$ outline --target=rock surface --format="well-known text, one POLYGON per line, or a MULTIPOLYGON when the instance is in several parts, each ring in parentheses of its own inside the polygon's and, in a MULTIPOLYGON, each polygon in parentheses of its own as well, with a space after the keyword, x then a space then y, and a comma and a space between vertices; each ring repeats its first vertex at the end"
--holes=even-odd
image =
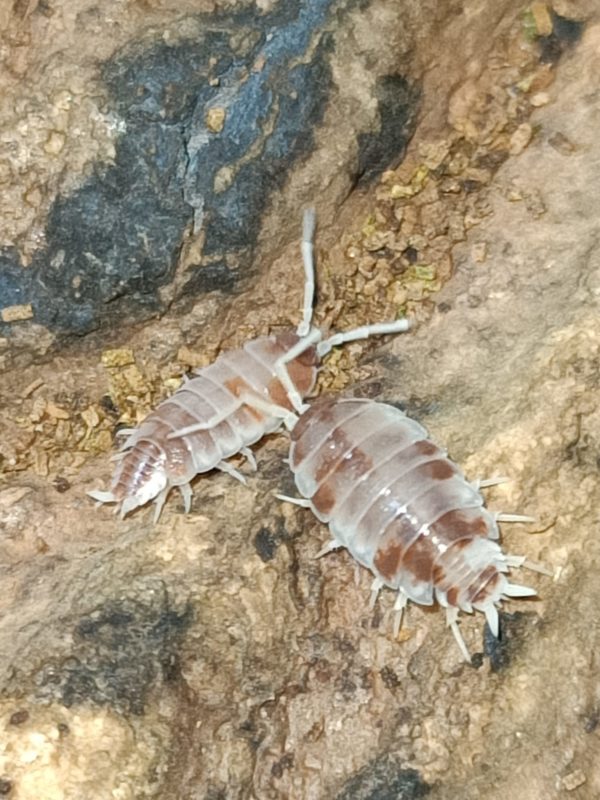
MULTIPOLYGON (((170 387, 182 365, 208 363, 219 350, 298 318, 300 258, 287 250, 247 293, 224 305, 212 297, 185 314, 168 316, 123 337, 118 351, 65 352, 45 365, 7 372, 0 407, 3 482, 0 486, 0 686, 0 791, 12 798, 225 798, 356 799, 596 798, 600 793, 597 759, 600 711, 597 663, 600 547, 598 537, 600 422, 599 348, 600 257, 597 212, 600 202, 600 91, 600 25, 589 10, 582 39, 566 48, 552 73, 537 65, 539 43, 528 43, 515 16, 499 10, 501 23, 478 13, 474 2, 462 48, 439 48, 423 86, 422 119, 404 164, 363 197, 350 197, 337 227, 329 227, 327 208, 319 241, 320 319, 342 328, 403 306, 417 321, 414 331, 385 344, 356 345, 329 359, 321 386, 397 403, 426 425, 470 476, 509 475, 514 481, 489 491, 490 507, 534 515, 536 524, 503 526, 503 547, 554 569, 554 579, 523 570, 516 580, 536 587, 540 598, 505 603, 502 641, 492 642, 480 614, 460 621, 475 666, 464 664, 438 610, 410 606, 398 641, 392 636, 392 594, 384 591, 374 611, 368 610, 369 575, 342 552, 314 560, 327 532, 304 510, 277 504, 272 493, 294 491, 284 465, 285 437, 273 437, 257 448, 258 469, 245 488, 222 474, 197 480, 192 514, 183 515, 179 497, 170 497, 159 525, 143 510, 120 522, 105 508, 94 511, 84 492, 109 478, 106 446, 117 419, 134 422, 170 387), (547 93, 528 116, 509 102, 518 83, 525 98, 547 93), (520 154, 508 157, 513 134, 531 126, 520 154), (450 249, 453 275, 439 291, 442 256, 450 249)), ((448 20, 445 42, 456 42, 466 18, 448 20)), ((575 14, 561 2, 558 13, 575 14)))
MULTIPOLYGON (((83 63, 94 89, 83 86, 66 51, 56 56, 50 103, 38 97, 39 87, 32 85, 19 104, 4 106, 5 125, 17 126, 6 147, 6 183, 24 180, 18 169, 29 170, 28 204, 37 208, 15 221, 11 213, 0 231, 0 295, 2 308, 29 303, 33 313, 29 326, 39 325, 55 333, 83 334, 98 328, 107 329, 124 318, 147 318, 183 297, 188 301, 211 290, 226 293, 247 285, 258 254, 260 232, 268 226, 270 255, 290 241, 289 210, 323 193, 329 203, 337 204, 357 180, 370 178, 399 161, 414 126, 419 95, 418 76, 406 77, 415 26, 427 17, 384 0, 359 5, 355 0, 316 0, 310 3, 274 3, 265 8, 251 4, 169 19, 159 31, 148 25, 135 38, 95 64, 83 63), (85 135, 98 139, 96 160, 76 161, 79 116, 93 115, 95 128, 85 119, 85 135), (45 121, 47 139, 34 145, 21 166, 13 154, 34 124, 36 139, 41 139, 45 121), (78 187, 72 171, 65 182, 57 172, 59 162, 83 168, 78 187), (367 29, 372 16, 384 22, 375 35, 367 29), (334 153, 336 174, 323 181, 330 168, 334 153), (289 198, 284 203, 275 199, 284 188, 289 198), (31 224, 37 227, 37 242, 31 242, 31 224), (318 146, 320 140, 329 140, 328 150, 318 146)), ((80 13, 71 36, 88 36, 84 12, 80 13)), ((32 23, 35 37, 41 9, 35 8, 32 23)), ((15 325, 0 325, 11 339, 15 325)), ((38 57, 37 70, 50 68, 38 57)))

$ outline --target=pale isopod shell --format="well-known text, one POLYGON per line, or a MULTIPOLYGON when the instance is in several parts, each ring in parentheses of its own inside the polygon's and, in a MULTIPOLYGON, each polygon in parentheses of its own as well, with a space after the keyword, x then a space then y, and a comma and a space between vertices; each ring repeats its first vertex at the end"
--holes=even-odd
MULTIPOLYGON (((300 419, 293 430, 289 461, 298 489, 315 515, 329 527, 333 540, 326 550, 344 547, 375 575, 374 590, 386 586, 399 592, 396 608, 400 611, 408 600, 430 606, 435 600, 446 609, 455 635, 460 636, 455 622, 457 611, 483 611, 495 635, 498 631, 497 604, 506 597, 535 594, 534 590, 510 584, 505 573, 524 559, 504 555, 497 541, 499 533, 495 516, 486 509, 479 488, 468 482, 457 465, 429 438, 424 428, 395 407, 367 400, 337 399, 316 402, 300 419)), ((461 651, 467 653, 461 638, 461 651)))
MULTIPOLYGON (((170 489, 177 486, 181 491, 188 511, 191 503, 190 482, 195 475, 219 468, 243 480, 243 476, 226 463, 226 459, 241 452, 251 459, 248 447, 281 425, 283 415, 270 413, 269 409, 293 411, 288 392, 275 375, 275 365, 301 338, 292 332, 250 341, 243 348, 223 353, 210 365, 199 370, 194 378, 185 382, 173 395, 161 403, 127 438, 109 492, 89 492, 98 501, 120 503, 121 516, 155 498, 157 518, 170 489)), ((317 371, 316 347, 312 344, 297 357, 286 364, 288 375, 295 389, 304 398, 314 387, 317 371)))

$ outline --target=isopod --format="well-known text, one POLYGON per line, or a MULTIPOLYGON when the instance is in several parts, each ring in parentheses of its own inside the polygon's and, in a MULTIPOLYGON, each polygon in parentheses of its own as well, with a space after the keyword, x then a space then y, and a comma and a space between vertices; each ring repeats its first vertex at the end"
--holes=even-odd
POLYGON ((458 612, 483 611, 493 635, 498 636, 498 604, 507 597, 523 597, 536 594, 532 588, 510 583, 506 575, 510 567, 526 566, 546 573, 545 569, 518 556, 504 555, 498 543, 498 521, 534 521, 530 517, 508 514, 493 514, 485 508, 479 488, 506 481, 503 477, 470 484, 457 465, 448 458, 446 452, 431 441, 422 426, 391 405, 360 399, 320 399, 301 416, 291 433, 289 463, 302 500, 278 495, 282 499, 310 508, 319 520, 328 524, 332 539, 319 554, 346 547, 355 560, 373 572, 372 605, 383 585, 397 591, 395 633, 399 631, 403 610, 408 600, 430 606, 435 600, 446 609, 447 621, 466 660, 471 660, 457 624, 458 612))
POLYGON ((289 428, 296 420, 293 410, 302 413, 304 399, 313 390, 320 360, 335 346, 374 335, 407 331, 409 325, 406 319, 364 326, 323 339, 323 332, 311 326, 315 284, 314 279, 313 246, 315 215, 313 208, 304 212, 301 250, 305 274, 305 283, 302 319, 296 331, 261 337, 248 342, 242 348, 223 353, 210 365, 200 369, 171 396, 160 404, 134 429, 121 431, 127 438, 116 458, 118 462, 109 491, 93 491, 88 494, 101 503, 116 503, 121 517, 152 500, 156 503, 155 520, 159 517, 170 489, 176 486, 182 494, 186 512, 190 511, 192 494, 190 482, 195 475, 215 469, 224 471, 245 483, 245 477, 226 460, 232 456, 242 453, 255 470, 256 466, 250 446, 285 423, 289 428))

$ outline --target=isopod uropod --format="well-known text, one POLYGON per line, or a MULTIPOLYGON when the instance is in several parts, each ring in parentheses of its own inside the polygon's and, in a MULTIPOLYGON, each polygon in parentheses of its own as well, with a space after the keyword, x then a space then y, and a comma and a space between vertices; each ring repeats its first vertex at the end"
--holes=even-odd
POLYGON ((240 349, 223 353, 210 365, 200 369, 173 394, 148 415, 137 428, 121 431, 127 438, 116 458, 118 462, 109 491, 91 491, 90 496, 100 502, 116 503, 122 517, 134 509, 152 500, 156 503, 155 516, 157 520, 171 487, 178 487, 182 494, 186 512, 191 508, 191 478, 214 468, 225 471, 243 482, 245 478, 226 459, 241 452, 255 469, 255 462, 249 446, 284 423, 290 427, 296 418, 292 411, 302 412, 302 401, 314 388, 320 360, 335 346, 374 335, 406 331, 409 326, 405 319, 365 326, 324 339, 322 330, 311 328, 314 289, 313 241, 315 224, 314 209, 309 209, 304 213, 302 251, 305 276, 303 318, 296 331, 261 337, 248 342, 240 349))
POLYGON ((359 563, 370 569, 375 576, 372 586, 372 604, 383 585, 397 591, 395 633, 399 630, 403 610, 408 600, 428 606, 436 600, 446 611, 448 623, 466 660, 471 660, 457 625, 458 612, 483 611, 493 634, 498 637, 498 604, 508 597, 522 597, 537 594, 531 588, 510 583, 506 575, 510 567, 526 566, 543 572, 547 570, 518 556, 505 555, 497 542, 499 535, 497 521, 533 521, 527 516, 489 513, 478 487, 503 482, 502 478, 471 484, 443 450, 431 441, 423 427, 392 406, 363 399, 320 399, 301 416, 292 431, 289 463, 302 499, 279 497, 311 509, 317 518, 328 525, 333 538, 319 555, 344 546, 359 563))

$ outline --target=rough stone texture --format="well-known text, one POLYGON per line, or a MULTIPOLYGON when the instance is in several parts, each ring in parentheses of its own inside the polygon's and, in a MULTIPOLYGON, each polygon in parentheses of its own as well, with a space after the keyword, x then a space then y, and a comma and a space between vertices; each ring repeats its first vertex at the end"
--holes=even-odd
MULTIPOLYGON (((600 27, 590 29, 575 54, 563 64, 551 93, 552 102, 532 117, 539 131, 534 144, 499 171, 490 196, 494 212, 472 238, 488 245, 489 257, 483 266, 471 258, 472 240, 457 249, 457 276, 438 296, 438 312, 427 327, 390 346, 397 358, 384 395, 395 397, 399 373, 401 396, 412 395, 423 408, 435 401, 435 411, 423 419, 472 474, 510 474, 515 483, 494 490, 493 505, 530 512, 539 519, 531 532, 508 530, 504 547, 545 562, 558 570, 555 582, 533 579, 541 600, 512 606, 533 607, 541 617, 539 625, 521 626, 520 653, 514 651, 500 685, 488 684, 489 708, 477 699, 473 685, 464 700, 458 694, 449 712, 464 712, 471 721, 451 748, 454 780, 447 774, 433 797, 563 797, 565 778, 581 769, 586 781, 572 793, 579 798, 598 796, 600 777, 592 755, 598 744, 594 713, 598 706, 596 652, 599 637, 593 614, 598 602, 598 532, 594 509, 598 506, 599 385, 598 380, 600 269, 597 216, 599 151, 594 131, 598 123, 598 51, 600 27), (573 144, 573 150, 556 149, 557 133, 573 144)), ((447 746, 447 718, 434 726, 438 747, 447 746)))
MULTIPOLYGON (((197 480, 192 514, 183 516, 179 498, 171 498, 158 526, 144 510, 121 522, 106 507, 95 511, 83 492, 108 478, 107 454, 52 465, 20 463, 20 471, 3 473, 0 495, 0 715, 0 790, 18 800, 93 798, 291 798, 524 798, 596 798, 600 793, 597 607, 600 601, 598 523, 600 253, 597 214, 600 201, 599 82, 600 25, 589 19, 581 41, 564 52, 547 92, 549 101, 533 112, 530 144, 496 171, 486 191, 474 192, 485 211, 453 247, 455 274, 442 290, 413 312, 419 322, 412 333, 372 349, 351 348, 348 391, 398 403, 419 418, 473 477, 506 474, 514 481, 489 491, 490 507, 534 514, 536 525, 504 527, 503 547, 555 568, 555 579, 523 571, 518 580, 538 588, 539 599, 505 603, 503 642, 491 645, 480 614, 460 622, 475 664, 464 664, 438 610, 410 607, 398 642, 391 636, 392 594, 384 591, 374 611, 367 610, 369 577, 340 552, 314 560, 327 532, 305 511, 276 503, 273 492, 294 490, 284 466, 285 439, 273 437, 258 448, 258 471, 245 487, 220 474, 197 480)), ((137 354, 137 373, 128 365, 129 394, 144 371, 148 382, 175 375, 174 355, 184 342, 199 342, 199 364, 219 350, 297 316, 299 263, 295 250, 283 255, 247 295, 221 308, 214 299, 188 313, 149 324, 121 341, 137 354)), ((114 388, 115 377, 92 348, 55 357, 47 366, 6 372, 0 407, 3 448, 22 435, 23 418, 38 414, 32 438, 17 443, 29 448, 51 420, 55 430, 87 413, 90 440, 95 428, 89 410, 114 388)), ((408 159, 448 115, 459 125, 484 125, 478 94, 488 94, 498 67, 488 45, 514 31, 512 17, 500 26, 475 4, 448 23, 445 35, 456 46, 440 48, 423 88, 423 118, 408 159), (456 74, 451 102, 439 88, 456 74), (461 56, 471 63, 466 78, 461 56)), ((333 246, 320 258, 323 316, 336 318, 329 299, 344 282, 344 246, 333 246)), ((327 207, 319 247, 357 225, 375 202, 369 195, 348 201, 340 227, 329 229, 327 207)), ((428 209, 427 224, 437 227, 443 212, 437 199, 428 209)), ((104 400, 108 422, 114 425, 118 413, 104 400)), ((343 362, 334 355, 325 373, 343 362)))
POLYGON ((337 797, 337 800, 415 800, 429 795, 430 787, 422 781, 417 770, 406 770, 392 758, 385 756, 360 770, 358 774, 350 780, 337 797))
MULTIPOLYGON (((96 87, 91 97, 85 95, 72 65, 62 53, 50 90, 54 103, 45 103, 35 116, 36 145, 27 159, 14 156, 23 139, 12 133, 5 147, 5 182, 24 180, 18 169, 39 173, 25 193, 29 206, 38 206, 15 224, 9 215, 0 236, 0 306, 31 303, 34 318, 20 327, 43 326, 53 332, 83 334, 99 327, 106 329, 124 317, 148 317, 182 297, 188 300, 209 291, 230 292, 256 268, 257 244, 270 210, 269 256, 290 240, 289 204, 295 208, 324 191, 328 202, 337 204, 357 179, 365 181, 400 160, 415 120, 418 101, 418 62, 414 78, 402 76, 409 68, 416 26, 429 19, 424 9, 378 0, 361 4, 354 0, 315 0, 310 3, 274 3, 265 8, 250 4, 167 20, 162 30, 142 29, 134 40, 94 64, 83 63, 96 87), (103 142, 96 147, 97 161, 76 159, 76 123, 84 112, 95 117, 101 130, 85 131, 103 142), (73 187, 73 170, 64 182, 52 163, 62 160, 70 167, 83 167, 79 186, 73 187), (324 162, 335 154, 336 179, 323 186, 324 162), (275 195, 286 187, 289 199, 284 205, 272 202, 275 195), (367 29, 372 17, 384 23, 375 36, 367 29), (291 195, 292 182, 304 184, 299 196, 291 195), (329 139, 327 152, 317 146, 318 138, 329 139), (36 225, 37 241, 31 242, 31 226, 36 225), (42 142, 44 112, 48 137, 42 142), (33 156, 43 162, 32 167, 33 156)), ((25 130, 33 125, 37 86, 32 86, 30 97, 21 85, 21 104, 7 105, 0 114, 25 130)), ((74 35, 87 35, 83 11, 75 23, 74 35)), ((0 328, 10 339, 20 331, 0 320, 0 328)), ((35 30, 42 7, 34 7, 29 22, 35 30)))

